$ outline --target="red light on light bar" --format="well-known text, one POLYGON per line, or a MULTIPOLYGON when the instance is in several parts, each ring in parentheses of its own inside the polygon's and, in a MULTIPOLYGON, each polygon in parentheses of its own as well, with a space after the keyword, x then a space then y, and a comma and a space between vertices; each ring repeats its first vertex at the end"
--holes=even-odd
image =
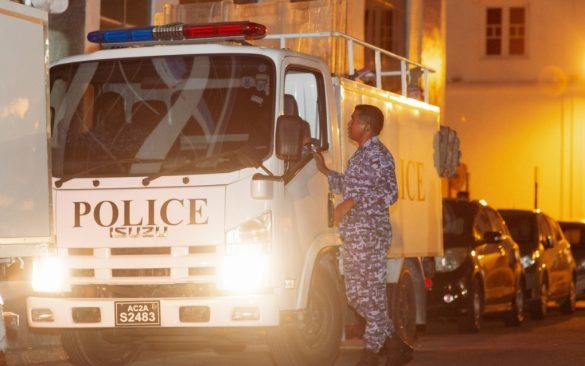
POLYGON ((259 39, 264 37, 266 33, 266 27, 263 25, 251 22, 231 22, 227 23, 204 24, 200 25, 184 25, 183 30, 183 34, 186 39, 208 38, 219 37, 236 37, 241 36, 247 39, 259 39))

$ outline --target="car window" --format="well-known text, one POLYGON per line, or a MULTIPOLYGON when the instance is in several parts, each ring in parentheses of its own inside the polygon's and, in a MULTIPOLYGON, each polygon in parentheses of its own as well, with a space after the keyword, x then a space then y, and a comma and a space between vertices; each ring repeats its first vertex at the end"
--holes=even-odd
POLYGON ((492 208, 486 208, 487 213, 489 218, 491 222, 491 230, 497 231, 503 233, 505 232, 503 222, 503 220, 497 212, 492 208))
POLYGON ((564 238, 562 231, 560 227, 556 221, 550 217, 547 216, 547 220, 551 229, 552 236, 555 243, 563 240, 564 238))
POLYGON ((460 202, 444 201, 443 208, 443 240, 445 248, 458 247, 470 245, 470 243, 475 239, 472 236, 472 224, 474 212, 473 206, 468 203, 460 202))
POLYGON ((551 237, 552 239, 552 233, 549 224, 543 215, 538 215, 539 240, 541 242, 545 242, 545 241, 547 237, 551 237))
POLYGON ((492 224, 490 219, 485 209, 483 207, 478 210, 474 220, 473 228, 474 236, 476 240, 480 240, 483 236, 485 232, 492 230, 492 224))
POLYGON ((570 243, 573 248, 585 248, 585 245, 583 245, 583 242, 585 238, 581 229, 573 227, 569 227, 571 228, 565 228, 564 231, 564 235, 566 238, 570 243))
POLYGON ((539 215, 529 211, 511 211, 504 210, 500 211, 501 216, 505 219, 506 226, 509 230, 513 238, 519 245, 523 255, 531 254, 533 250, 537 249, 541 239, 538 227, 538 219, 539 215))
POLYGON ((511 233, 514 240, 522 246, 534 246, 539 239, 536 235, 535 221, 533 214, 524 214, 504 213, 503 216, 506 222, 507 227, 511 233))
POLYGON ((503 220, 502 223, 503 230, 502 232, 507 235, 510 236, 512 236, 512 234, 505 220, 503 220))

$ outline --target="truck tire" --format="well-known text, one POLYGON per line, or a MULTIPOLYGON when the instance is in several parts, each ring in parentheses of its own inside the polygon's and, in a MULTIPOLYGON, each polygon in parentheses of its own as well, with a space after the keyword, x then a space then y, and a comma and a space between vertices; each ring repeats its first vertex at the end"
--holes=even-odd
POLYGON ((78 366, 122 366, 130 364, 139 357, 142 349, 141 345, 129 343, 111 343, 104 339, 102 330, 92 329, 81 329, 77 330, 64 330, 61 336, 62 347, 68 355, 71 363, 78 366))
MULTIPOLYGON (((416 310, 417 312, 415 289, 413 274, 408 266, 404 266, 399 277, 398 285, 392 286, 388 286, 388 302, 390 315, 395 329, 395 334, 399 336, 403 343, 409 346, 403 350, 411 353, 417 337, 416 310)), ((408 359, 412 358, 412 354, 405 355, 401 358, 408 359)))
POLYGON ((310 289, 304 323, 297 325, 282 325, 269 332, 268 339, 271 355, 276 365, 281 366, 329 366, 334 364, 338 354, 342 336, 343 320, 339 294, 337 290, 337 285, 332 275, 323 269, 317 269, 310 289))

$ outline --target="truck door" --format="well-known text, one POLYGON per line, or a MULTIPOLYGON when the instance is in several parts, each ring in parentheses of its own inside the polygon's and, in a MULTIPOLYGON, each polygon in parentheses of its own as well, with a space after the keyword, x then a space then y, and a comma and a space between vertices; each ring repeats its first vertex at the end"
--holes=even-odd
POLYGON ((322 244, 317 241, 317 237, 328 230, 327 209, 328 184, 327 180, 318 170, 312 156, 312 151, 320 151, 326 148, 328 139, 327 128, 327 109, 324 74, 319 68, 319 64, 307 65, 306 60, 302 60, 303 66, 298 63, 290 63, 284 67, 284 86, 280 100, 282 101, 281 115, 293 115, 299 117, 305 128, 305 134, 303 152, 299 160, 290 163, 285 174, 285 196, 286 214, 290 216, 290 221, 293 225, 291 244, 297 248, 298 260, 305 264, 305 268, 311 268, 312 262, 319 251, 322 244))

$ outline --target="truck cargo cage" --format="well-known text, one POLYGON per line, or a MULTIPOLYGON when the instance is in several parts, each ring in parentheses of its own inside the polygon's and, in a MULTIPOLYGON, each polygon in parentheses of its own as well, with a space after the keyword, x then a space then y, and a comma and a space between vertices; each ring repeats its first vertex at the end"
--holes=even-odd
POLYGON ((278 47, 276 41, 281 40, 280 48, 288 48, 295 51, 316 56, 326 61, 332 73, 364 81, 368 84, 416 99, 422 99, 428 103, 429 97, 428 92, 429 88, 428 73, 435 71, 395 54, 359 40, 361 31, 353 20, 355 16, 352 12, 356 2, 351 0, 314 0, 310 1, 276 0, 248 1, 238 0, 203 0, 188 4, 165 4, 157 24, 178 22, 194 24, 245 20, 258 23, 266 26, 268 37, 252 43, 266 46, 271 41, 270 47, 278 47))
POLYGON ((339 40, 345 43, 347 67, 347 77, 356 78, 355 60, 356 54, 354 48, 357 44, 367 50, 373 51, 375 56, 375 68, 374 72, 375 78, 375 87, 382 89, 382 78, 388 76, 400 76, 401 96, 408 97, 408 93, 409 85, 418 85, 418 80, 415 80, 418 75, 422 74, 423 82, 423 101, 429 104, 428 85, 428 75, 435 72, 435 70, 401 56, 340 32, 314 32, 310 33, 296 33, 267 35, 262 40, 278 40, 280 49, 287 49, 287 40, 296 39, 311 39, 328 38, 334 41, 339 40), (382 55, 400 62, 400 70, 382 70, 382 55))

